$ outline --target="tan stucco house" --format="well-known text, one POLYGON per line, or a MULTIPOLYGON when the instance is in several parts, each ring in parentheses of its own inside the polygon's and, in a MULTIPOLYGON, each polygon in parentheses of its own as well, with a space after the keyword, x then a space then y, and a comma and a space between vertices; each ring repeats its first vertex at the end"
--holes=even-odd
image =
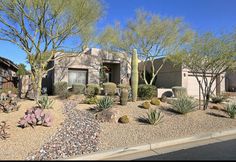
MULTIPOLYGON (((167 91, 171 91, 172 86, 181 86, 186 88, 187 90, 188 95, 195 97, 199 97, 199 85, 196 78, 194 77, 192 73, 189 69, 183 68, 183 66, 174 66, 173 62, 167 61, 166 61, 156 77, 155 84, 158 89, 158 96, 160 97, 163 93, 167 91)), ((225 74, 223 74, 223 75, 216 79, 215 84, 214 82, 212 92, 213 90, 215 94, 220 94, 220 93, 225 91, 225 74)), ((154 61, 155 69, 159 69, 157 68, 160 67, 163 62, 163 58, 159 58, 154 61)), ((151 68, 151 64, 147 63, 146 68, 149 73, 151 68)), ((143 62, 139 62, 139 70, 141 71, 143 68, 143 62)), ((144 81, 140 78, 139 81, 141 83, 144 81)))
MULTIPOLYGON (((49 67, 54 66, 54 69, 47 74, 43 81, 43 87, 46 87, 49 94, 51 94, 52 90, 53 84, 60 81, 64 81, 68 82, 69 87, 74 83, 80 83, 84 84, 93 83, 100 84, 100 71, 105 65, 106 69, 106 78, 105 82, 113 82, 117 84, 124 83, 129 83, 130 75, 131 72, 130 69, 129 59, 126 54, 122 53, 110 53, 100 49, 94 48, 86 49, 85 52, 74 57, 66 57, 59 61, 58 60, 50 63, 49 67)), ((58 52, 58 55, 62 55, 66 53, 58 52)))

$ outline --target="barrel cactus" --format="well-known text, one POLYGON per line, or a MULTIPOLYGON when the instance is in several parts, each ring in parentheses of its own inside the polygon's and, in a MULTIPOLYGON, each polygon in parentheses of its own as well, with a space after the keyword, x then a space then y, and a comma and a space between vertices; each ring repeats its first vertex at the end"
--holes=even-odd
POLYGON ((134 48, 131 62, 131 79, 132 95, 132 100, 134 103, 137 99, 138 87, 138 63, 137 50, 135 49, 134 48))
POLYGON ((128 97, 128 89, 123 88, 121 91, 120 102, 121 105, 127 105, 128 97))

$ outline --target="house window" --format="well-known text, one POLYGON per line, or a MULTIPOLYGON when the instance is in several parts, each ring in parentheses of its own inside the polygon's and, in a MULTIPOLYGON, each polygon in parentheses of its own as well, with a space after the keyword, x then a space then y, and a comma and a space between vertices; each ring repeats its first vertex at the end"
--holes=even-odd
POLYGON ((2 81, 3 83, 3 78, 4 77, 0 76, 0 89, 2 89, 2 83, 3 85, 2 81))
POLYGON ((68 84, 71 88, 72 84, 79 83, 83 84, 87 84, 88 72, 88 70, 86 69, 69 69, 68 74, 68 84))

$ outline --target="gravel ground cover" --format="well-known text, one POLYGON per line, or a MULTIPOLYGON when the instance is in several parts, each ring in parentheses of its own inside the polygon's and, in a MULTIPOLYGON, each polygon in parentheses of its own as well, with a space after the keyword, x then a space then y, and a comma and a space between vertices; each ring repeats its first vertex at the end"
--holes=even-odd
POLYGON ((64 110, 66 118, 62 126, 55 134, 56 135, 51 136, 50 140, 41 147, 39 151, 30 154, 27 158, 27 160, 46 160, 61 159, 77 155, 89 153, 93 152, 98 150, 97 143, 98 145, 98 135, 100 131, 100 127, 98 122, 94 118, 94 116, 90 113, 85 111, 81 111, 77 109, 74 109, 77 103, 73 101, 64 101, 64 110))
MULTIPOLYGON (((138 121, 139 117, 142 117, 146 115, 147 110, 139 107, 144 101, 138 101, 134 103, 128 102, 127 106, 115 105, 113 109, 118 111, 120 116, 124 115, 128 115, 130 119, 130 123, 126 124, 116 123, 100 123, 101 129, 101 133, 99 137, 99 150, 106 150, 115 148, 120 147, 130 146, 164 140, 182 137, 189 136, 211 131, 218 131, 232 128, 236 128, 236 119, 230 119, 224 111, 220 110, 210 109, 210 108, 205 111, 201 110, 194 111, 184 115, 177 114, 171 110, 169 104, 161 103, 161 106, 155 107, 157 106, 152 105, 152 108, 158 108, 162 113, 164 117, 161 123, 155 126, 142 123, 138 121)), ((77 109, 86 111, 96 105, 92 105, 78 104, 77 109)))
POLYGON ((30 152, 35 151, 42 145, 42 143, 46 142, 50 136, 52 136, 58 129, 61 125, 61 124, 64 120, 64 116, 62 110, 63 105, 61 101, 55 100, 55 102, 52 109, 45 110, 45 112, 50 112, 52 115, 53 119, 53 123, 51 127, 37 126, 33 128, 29 127, 23 129, 19 127, 17 127, 19 119, 23 116, 26 110, 34 106, 35 106, 35 101, 24 100, 19 102, 20 107, 18 111, 13 112, 9 113, 0 113, 0 121, 7 121, 7 123, 10 127, 11 128, 6 131, 10 134, 10 137, 5 140, 0 140, 0 160, 21 160, 25 158, 30 152))

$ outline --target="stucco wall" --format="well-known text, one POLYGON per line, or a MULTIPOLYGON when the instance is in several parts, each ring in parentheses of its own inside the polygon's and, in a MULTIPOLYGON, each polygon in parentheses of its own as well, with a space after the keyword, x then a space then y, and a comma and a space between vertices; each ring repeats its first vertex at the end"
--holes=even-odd
POLYGON ((63 60, 55 62, 54 78, 54 82, 63 81, 69 82, 68 81, 68 70, 69 68, 82 69, 87 69, 88 71, 88 83, 99 83, 99 74, 100 66, 102 61, 114 63, 120 63, 120 73, 117 75, 120 75, 120 80, 124 81, 122 82, 126 82, 130 79, 127 78, 127 73, 129 73, 127 61, 123 60, 121 56, 117 54, 116 55, 105 52, 99 49, 93 48, 82 54, 75 57, 65 58, 63 60))
MULTIPOLYGON (((181 67, 179 66, 174 66, 170 61, 166 61, 163 66, 158 73, 155 81, 155 85, 159 88, 170 88, 174 86, 181 86, 182 82, 182 78, 181 67)), ((156 70, 163 64, 163 57, 162 59, 158 59, 154 61, 154 66, 156 70)), ((151 62, 147 62, 146 65, 146 70, 149 72, 151 72, 151 62)), ((139 71, 142 71, 144 64, 143 66, 143 62, 140 62, 139 65, 139 71)), ((141 78, 139 79, 140 83, 144 83, 142 79, 141 78)))

